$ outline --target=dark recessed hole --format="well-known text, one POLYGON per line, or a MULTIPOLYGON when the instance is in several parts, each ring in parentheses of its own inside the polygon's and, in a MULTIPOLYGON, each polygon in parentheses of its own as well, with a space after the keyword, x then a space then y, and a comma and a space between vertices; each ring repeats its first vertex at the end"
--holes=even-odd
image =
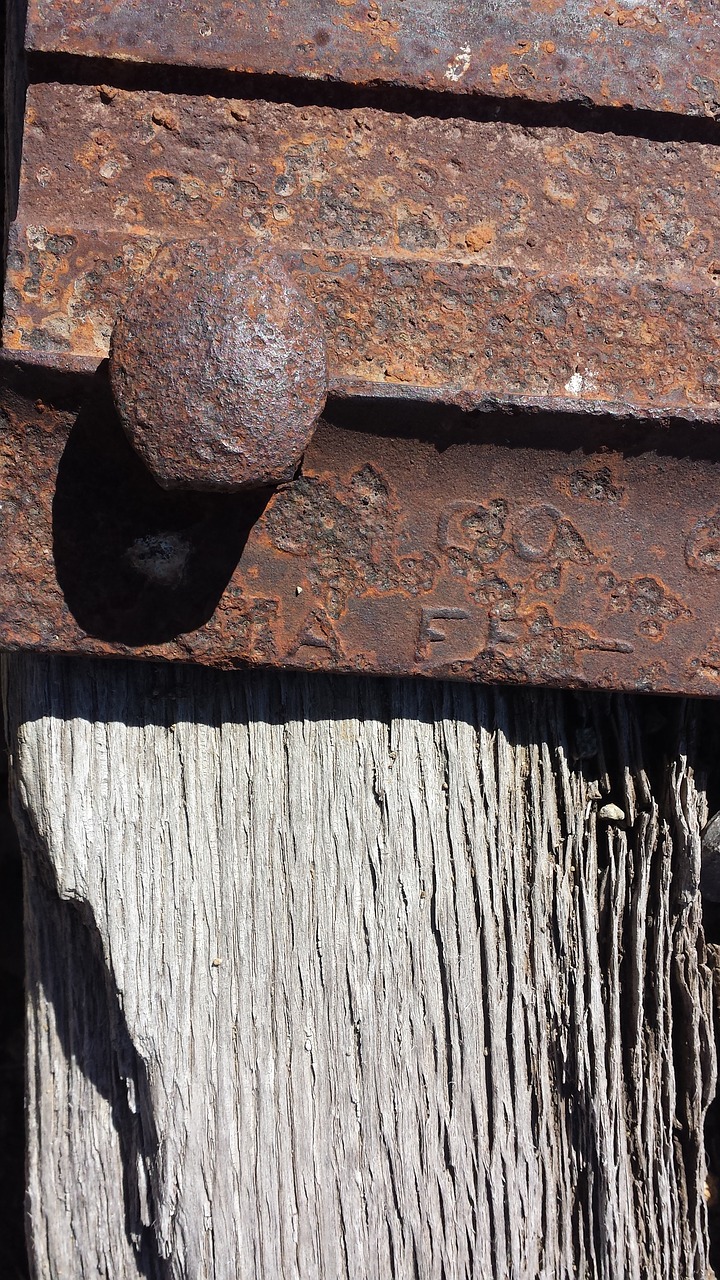
POLYGON ((106 381, 101 375, 95 382, 69 436, 59 467, 53 507, 53 547, 58 581, 69 609, 79 626, 91 637, 132 646, 157 645, 197 629, 210 619, 242 553, 249 533, 268 501, 269 490, 248 494, 218 494, 165 491, 159 488, 134 453, 121 428, 106 381))

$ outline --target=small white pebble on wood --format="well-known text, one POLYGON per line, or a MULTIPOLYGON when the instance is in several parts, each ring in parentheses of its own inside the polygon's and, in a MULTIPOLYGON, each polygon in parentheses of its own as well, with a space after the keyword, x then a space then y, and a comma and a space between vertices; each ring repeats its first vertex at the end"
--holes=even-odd
POLYGON ((620 807, 613 803, 607 803, 600 808, 598 816, 602 821, 617 822, 625 822, 625 813, 620 807))

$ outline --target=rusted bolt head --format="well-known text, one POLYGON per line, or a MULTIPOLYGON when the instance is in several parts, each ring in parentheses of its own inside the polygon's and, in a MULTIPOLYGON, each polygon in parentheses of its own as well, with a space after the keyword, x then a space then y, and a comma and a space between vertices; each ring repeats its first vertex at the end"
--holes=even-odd
POLYGON ((115 403, 126 434, 160 485, 165 488, 237 490, 277 484, 292 477, 324 406, 327 393, 327 368, 324 331, 315 309, 274 256, 215 240, 187 243, 173 242, 162 248, 136 286, 116 322, 111 339, 110 374, 115 403))

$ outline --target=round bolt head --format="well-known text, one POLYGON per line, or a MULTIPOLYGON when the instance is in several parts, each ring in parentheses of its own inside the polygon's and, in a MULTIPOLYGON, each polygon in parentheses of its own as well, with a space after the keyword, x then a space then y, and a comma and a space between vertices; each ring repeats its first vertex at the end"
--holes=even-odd
POLYGON ((309 442, 327 397, 327 360, 323 326, 313 306, 274 255, 214 240, 172 243, 163 247, 133 290, 115 324, 110 346, 110 378, 116 409, 129 439, 161 487, 229 491, 273 485, 291 479, 309 442))

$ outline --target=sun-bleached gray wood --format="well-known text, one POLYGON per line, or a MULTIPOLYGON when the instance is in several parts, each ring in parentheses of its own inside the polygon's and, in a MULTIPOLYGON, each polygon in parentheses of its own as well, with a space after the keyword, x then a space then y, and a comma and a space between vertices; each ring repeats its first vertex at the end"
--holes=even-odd
POLYGON ((656 793, 643 767, 630 702, 407 682, 215 673, 195 669, 17 656, 7 660, 6 688, 15 806, 26 862, 29 1020, 29 1230, 36 1277, 189 1280, 386 1280, 421 1280, 706 1277, 702 1122, 715 1080, 710 990, 697 893, 700 830, 707 813, 680 735, 656 793), (624 812, 623 823, 600 816, 609 802, 624 812))

